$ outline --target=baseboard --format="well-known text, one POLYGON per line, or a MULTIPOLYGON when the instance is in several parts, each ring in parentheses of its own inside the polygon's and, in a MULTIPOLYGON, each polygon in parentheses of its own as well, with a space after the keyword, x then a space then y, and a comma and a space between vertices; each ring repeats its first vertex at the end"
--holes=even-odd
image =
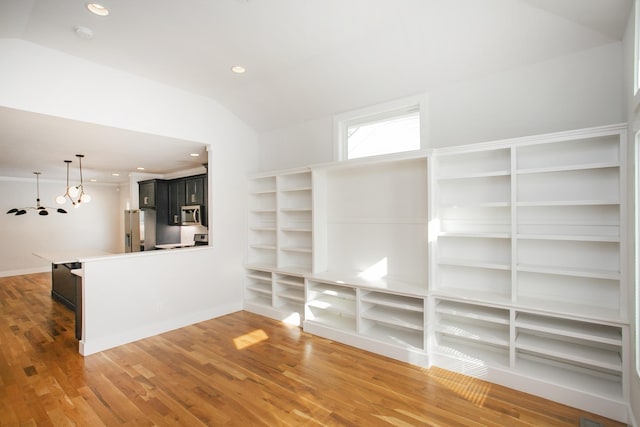
POLYGON ((51 266, 49 265, 44 267, 33 267, 24 269, 0 271, 0 277, 7 277, 23 275, 40 273, 49 272, 51 271, 51 266))
POLYGON ((634 427, 640 427, 630 404, 628 404, 628 420, 627 422, 629 426, 634 427))
POLYGON ((433 366, 455 372, 544 398, 575 408, 600 415, 624 423, 629 423, 628 415, 631 411, 627 402, 610 398, 592 393, 582 391, 557 384, 553 384, 509 369, 489 366, 482 362, 477 362, 467 359, 461 359, 442 354, 432 353, 430 359, 433 366))

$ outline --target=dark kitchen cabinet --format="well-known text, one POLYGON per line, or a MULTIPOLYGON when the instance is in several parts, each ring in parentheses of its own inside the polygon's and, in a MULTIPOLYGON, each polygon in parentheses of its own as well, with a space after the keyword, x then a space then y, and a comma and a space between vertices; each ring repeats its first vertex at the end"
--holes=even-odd
POLYGON ((156 180, 151 180, 149 181, 143 181, 139 182, 139 208, 156 208, 156 197, 157 185, 156 180))
POLYGON ((193 177, 185 178, 186 200, 186 205, 205 205, 205 197, 206 175, 199 175, 193 177))
POLYGON ((201 205, 201 213, 202 225, 207 226, 207 189, 208 183, 207 178, 207 174, 204 174, 171 180, 169 183, 169 224, 174 225, 181 225, 181 207, 191 205, 201 205))
POLYGON ((181 221, 181 206, 183 206, 186 199, 186 189, 184 179, 176 179, 169 182, 169 223, 172 225, 180 225, 181 221))

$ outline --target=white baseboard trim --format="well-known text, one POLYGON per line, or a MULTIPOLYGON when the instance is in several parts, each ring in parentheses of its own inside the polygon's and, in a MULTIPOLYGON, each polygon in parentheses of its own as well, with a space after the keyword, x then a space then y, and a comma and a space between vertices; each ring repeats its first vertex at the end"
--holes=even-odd
POLYGON ((8 277, 22 275, 49 272, 51 271, 51 265, 44 267, 35 267, 23 269, 16 270, 12 270, 0 271, 0 277, 8 277))

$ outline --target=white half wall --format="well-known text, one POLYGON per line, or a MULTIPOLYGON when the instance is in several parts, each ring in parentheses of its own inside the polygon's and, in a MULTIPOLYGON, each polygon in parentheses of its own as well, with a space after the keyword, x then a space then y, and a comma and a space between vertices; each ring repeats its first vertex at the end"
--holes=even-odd
POLYGON ((87 355, 209 319, 241 310, 241 287, 228 285, 234 282, 241 267, 239 263, 229 263, 216 252, 225 251, 214 247, 195 248, 155 251, 83 260, 83 338, 80 342, 80 354, 87 355))

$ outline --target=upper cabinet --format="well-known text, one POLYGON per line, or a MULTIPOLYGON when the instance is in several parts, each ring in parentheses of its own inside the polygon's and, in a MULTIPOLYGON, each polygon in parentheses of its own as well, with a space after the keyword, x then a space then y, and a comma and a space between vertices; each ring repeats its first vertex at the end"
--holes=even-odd
POLYGON ((184 181, 186 197, 185 201, 187 205, 205 205, 206 195, 206 188, 207 178, 206 173, 205 175, 201 175, 185 178, 184 181))
POLYGON ((188 205, 200 205, 202 210, 201 214, 202 220, 202 225, 207 226, 207 215, 206 211, 207 201, 207 174, 204 174, 183 178, 174 179, 169 182, 169 221, 170 225, 181 225, 181 207, 188 205))
POLYGON ((139 182, 139 208, 156 208, 156 190, 157 186, 156 184, 156 180, 151 180, 147 181, 143 181, 139 182))
POLYGON ((156 179, 139 182, 139 207, 142 209, 160 209, 168 213, 168 225, 181 225, 181 207, 188 205, 201 205, 201 217, 203 226, 207 226, 207 190, 208 184, 207 174, 186 177, 170 180, 160 180, 156 179), (162 203, 158 200, 165 200, 162 203))

